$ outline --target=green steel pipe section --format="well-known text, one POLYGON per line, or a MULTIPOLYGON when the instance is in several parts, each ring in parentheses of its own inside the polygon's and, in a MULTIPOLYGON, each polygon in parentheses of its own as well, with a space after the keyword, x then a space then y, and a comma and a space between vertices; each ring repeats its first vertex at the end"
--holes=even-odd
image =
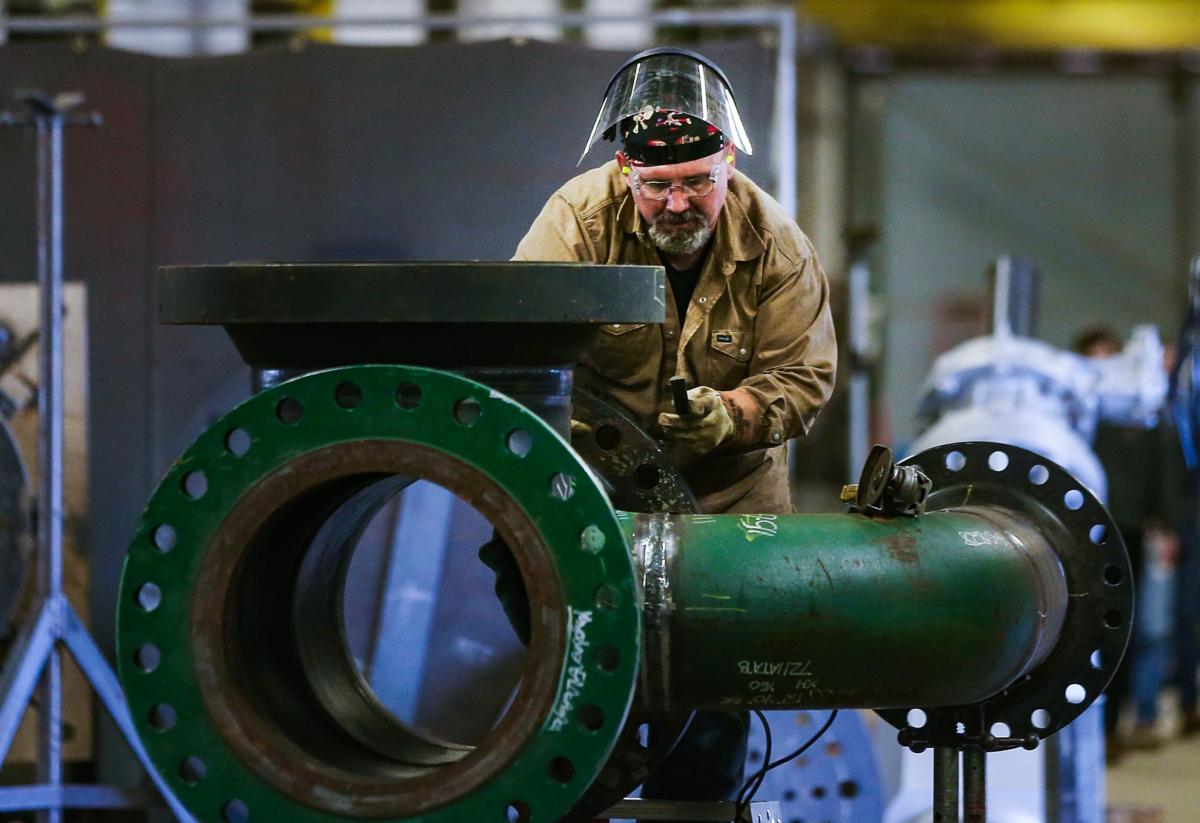
POLYGON ((1066 581, 1057 556, 1038 531, 1013 512, 997 508, 965 507, 912 518, 872 518, 861 515, 724 515, 618 514, 641 575, 644 600, 644 656, 641 671, 642 700, 648 709, 743 708, 924 707, 971 704, 998 693, 1043 660, 1058 638, 1067 605, 1066 581))

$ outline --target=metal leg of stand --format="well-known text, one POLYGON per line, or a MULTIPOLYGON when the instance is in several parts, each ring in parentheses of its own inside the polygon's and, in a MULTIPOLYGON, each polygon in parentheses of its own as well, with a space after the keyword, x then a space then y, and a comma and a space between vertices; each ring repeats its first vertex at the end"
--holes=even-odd
POLYGON ((965 823, 986 823, 986 753, 980 747, 965 749, 962 756, 963 772, 963 806, 965 823))
POLYGON ((95 642, 69 604, 67 608, 64 642, 100 700, 165 803, 180 823, 194 823, 194 818, 175 797, 150 759, 140 740, 118 679, 95 642))
POLYGON ((34 622, 27 624, 10 650, 0 685, 3 701, 0 705, 0 764, 5 761, 24 714, 36 687, 46 661, 53 650, 55 638, 49 624, 50 617, 44 603, 34 622))
POLYGON ((37 132, 38 195, 37 200, 38 274, 41 308, 41 332, 39 336, 39 392, 38 581, 39 606, 35 622, 21 632, 0 680, 0 763, 5 758, 34 690, 38 689, 39 743, 39 785, 0 788, 0 811, 35 810, 38 823, 62 823, 65 808, 132 808, 146 803, 142 792, 104 786, 72 786, 63 784, 62 735, 62 650, 70 652, 170 809, 182 823, 193 821, 153 766, 138 737, 117 678, 63 593, 63 230, 62 167, 64 125, 99 125, 99 115, 70 116, 67 111, 82 101, 80 95, 63 95, 53 98, 34 92, 21 96, 31 114, 19 116, 0 111, 0 125, 32 126, 37 132))
POLYGON ((934 823, 956 823, 959 819, 959 751, 951 747, 935 747, 933 751, 934 763, 933 780, 934 794, 933 817, 934 823))
MULTIPOLYGON (((58 623, 55 605, 62 595, 62 523, 63 413, 61 402, 63 383, 62 334, 62 144, 63 122, 61 111, 36 118, 38 182, 38 271, 41 323, 39 346, 39 440, 38 553, 40 588, 52 623, 58 623)), ((53 648, 46 661, 39 696, 39 783, 55 790, 62 785, 62 660, 53 648)), ((49 808, 38 812, 37 823, 62 823, 62 809, 49 808)))

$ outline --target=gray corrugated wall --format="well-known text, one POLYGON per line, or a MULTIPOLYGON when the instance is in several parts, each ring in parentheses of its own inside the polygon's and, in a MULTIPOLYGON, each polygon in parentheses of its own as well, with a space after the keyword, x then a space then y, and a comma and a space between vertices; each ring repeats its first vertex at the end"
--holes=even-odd
POLYGON ((883 119, 880 271, 889 309, 882 400, 897 443, 912 438, 916 391, 944 337, 935 326, 940 301, 955 295, 984 299, 986 266, 998 255, 1011 253, 1033 258, 1043 270, 1039 336, 1063 347, 1082 326, 1103 320, 1125 335, 1136 322, 1157 322, 1167 338, 1175 334, 1181 318, 1184 272, 1177 270, 1173 112, 1165 77, 1010 75, 1001 77, 908 76, 889 82, 883 119))

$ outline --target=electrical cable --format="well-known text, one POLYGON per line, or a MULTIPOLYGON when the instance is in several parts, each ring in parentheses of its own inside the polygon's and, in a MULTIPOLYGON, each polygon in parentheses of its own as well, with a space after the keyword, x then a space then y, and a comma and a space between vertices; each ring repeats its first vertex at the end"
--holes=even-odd
POLYGON ((737 797, 735 809, 735 821, 740 821, 743 814, 749 806, 765 779, 766 774, 771 770, 790 762, 804 753, 822 737, 832 725, 839 713, 837 709, 832 710, 824 724, 801 746, 786 756, 775 761, 771 761, 772 739, 769 723, 762 711, 755 709, 754 713, 758 718, 763 728, 765 739, 764 753, 762 766, 746 780, 737 797))

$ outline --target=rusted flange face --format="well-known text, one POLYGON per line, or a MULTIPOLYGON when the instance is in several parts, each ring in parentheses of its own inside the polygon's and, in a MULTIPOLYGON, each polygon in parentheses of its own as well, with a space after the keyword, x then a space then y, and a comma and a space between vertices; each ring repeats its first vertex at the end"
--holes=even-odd
MULTIPOLYGON (((933 489, 927 503, 927 511, 983 507, 997 514, 1006 511, 1034 528, 1053 549, 1068 591, 1053 645, 1039 651, 1040 662, 1028 673, 995 696, 974 705, 880 711, 881 716, 900 729, 901 744, 920 749, 931 746, 973 746, 991 750, 1037 746, 1037 742, 1072 722, 1104 691, 1120 663, 1131 635, 1134 600, 1130 563, 1121 535, 1106 509, 1095 496, 1064 469, 1036 453, 1012 445, 984 442, 964 442, 935 447, 905 459, 901 464, 917 466, 932 479, 933 489)), ((963 538, 987 539, 986 533, 963 538)))
POLYGON ((639 660, 640 613, 631 558, 607 497, 562 439, 528 410, 480 384, 442 372, 399 366, 358 366, 313 373, 255 396, 208 429, 172 468, 151 500, 126 561, 118 617, 119 669, 135 719, 151 758, 198 820, 385 821, 556 820, 568 810, 604 765, 628 712, 639 660), (347 653, 341 622, 341 581, 358 534, 382 501, 413 479, 428 479, 456 493, 489 519, 513 550, 529 591, 533 629, 527 667, 515 702, 492 733, 474 750, 414 733, 378 702, 347 653))

